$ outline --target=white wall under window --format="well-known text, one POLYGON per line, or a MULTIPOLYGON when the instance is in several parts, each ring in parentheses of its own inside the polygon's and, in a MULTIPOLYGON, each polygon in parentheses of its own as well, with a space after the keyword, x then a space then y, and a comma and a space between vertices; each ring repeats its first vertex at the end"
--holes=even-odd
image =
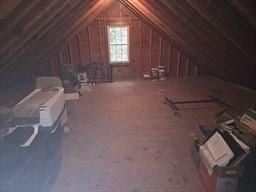
POLYGON ((129 28, 128 26, 120 25, 109 25, 108 28, 108 34, 109 54, 109 62, 112 63, 128 63, 129 61, 129 28))

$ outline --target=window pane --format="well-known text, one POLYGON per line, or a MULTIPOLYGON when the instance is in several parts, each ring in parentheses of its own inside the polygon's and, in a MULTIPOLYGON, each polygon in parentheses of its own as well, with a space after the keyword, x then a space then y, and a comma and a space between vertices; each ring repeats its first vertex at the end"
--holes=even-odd
POLYGON ((128 39, 126 35, 123 35, 122 38, 122 42, 120 43, 124 44, 128 44, 128 39))
POLYGON ((121 27, 122 26, 118 27, 114 26, 116 27, 110 27, 108 28, 109 48, 110 62, 127 62, 128 60, 128 28, 127 26, 121 27))
POLYGON ((128 59, 128 45, 122 45, 122 59, 125 61, 129 60, 128 59))

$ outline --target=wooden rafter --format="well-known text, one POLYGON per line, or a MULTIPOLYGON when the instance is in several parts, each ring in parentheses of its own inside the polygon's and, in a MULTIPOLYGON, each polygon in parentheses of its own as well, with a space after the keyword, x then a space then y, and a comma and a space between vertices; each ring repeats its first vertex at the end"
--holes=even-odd
POLYGON ((15 57, 15 59, 10 63, 7 66, 2 73, 8 74, 6 79, 1 79, 1 82, 5 82, 9 81, 10 82, 18 78, 23 75, 32 68, 34 64, 39 62, 46 55, 51 53, 53 49, 74 34, 74 31, 82 25, 80 24, 85 24, 91 21, 103 10, 112 3, 112 0, 92 0, 87 1, 75 1, 80 3, 78 7, 67 12, 68 15, 62 15, 61 17, 63 20, 56 25, 49 28, 47 34, 36 41, 37 45, 36 43, 19 58, 15 57), (13 68, 19 68, 20 70, 14 72, 13 68), (12 77, 12 79, 9 78, 12 77))
POLYGON ((238 0, 228 0, 230 4, 234 7, 235 10, 239 12, 242 17, 251 25, 256 29, 256 1, 254 0, 242 0, 244 1, 238 0))
POLYGON ((169 38, 181 49, 189 54, 193 58, 198 58, 199 64, 203 65, 223 78, 238 83, 246 82, 247 86, 255 87, 252 82, 255 82, 255 60, 248 58, 220 33, 207 22, 196 12, 191 9, 186 9, 184 1, 157 1, 150 0, 146 1, 124 0, 120 1, 131 9, 131 10, 153 26, 158 27, 163 33, 168 34, 169 38))
MULTIPOLYGON (((256 6, 255 1, 249 0, 240 1, 236 0, 229 0, 225 1, 221 0, 157 0, 119 0, 124 5, 145 22, 159 32, 163 37, 168 39, 173 45, 181 50, 203 68, 215 75, 234 82, 244 84, 255 89, 256 73, 256 6)), ((48 58, 54 54, 66 43, 93 20, 102 11, 113 2, 117 0, 22 0, 5 19, 0 22, 0 39, 1 43, 0 48, 0 87, 7 86, 6 82, 12 82, 20 77, 33 71, 44 58, 48 58)))

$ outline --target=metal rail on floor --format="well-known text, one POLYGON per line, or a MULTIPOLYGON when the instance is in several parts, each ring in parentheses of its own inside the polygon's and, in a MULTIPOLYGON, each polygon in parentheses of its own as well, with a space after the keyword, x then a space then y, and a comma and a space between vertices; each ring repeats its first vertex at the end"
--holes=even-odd
POLYGON ((179 109, 177 105, 191 104, 206 103, 214 103, 221 107, 227 107, 227 108, 231 107, 231 106, 220 99, 220 98, 212 96, 213 95, 208 95, 208 98, 210 99, 196 100, 188 100, 178 101, 174 101, 166 97, 165 98, 165 104, 166 104, 174 111, 178 111, 179 109))

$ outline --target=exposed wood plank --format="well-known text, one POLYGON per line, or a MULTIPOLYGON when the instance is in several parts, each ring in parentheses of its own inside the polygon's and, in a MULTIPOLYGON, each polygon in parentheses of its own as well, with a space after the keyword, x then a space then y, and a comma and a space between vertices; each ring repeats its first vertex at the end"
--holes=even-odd
MULTIPOLYGON (((97 1, 95 0, 85 3, 84 9, 81 10, 82 16, 78 15, 80 14, 75 14, 69 22, 69 24, 73 24, 67 29, 66 26, 61 27, 58 31, 61 31, 61 33, 58 33, 51 38, 47 40, 52 43, 49 46, 49 42, 44 42, 38 49, 37 56, 32 56, 26 59, 31 62, 29 63, 23 69, 18 72, 17 71, 15 72, 11 70, 8 71, 8 74, 12 74, 11 76, 16 77, 13 79, 20 77, 20 75, 25 74, 23 73, 28 73, 29 70, 32 70, 31 65, 36 62, 39 62, 42 58, 44 56, 48 53, 48 54, 52 54, 52 49, 59 43, 65 39, 69 40, 68 36, 72 36, 73 33, 75 29, 81 27, 81 24, 85 22, 86 20, 87 24, 89 22, 112 2, 111 0, 107 0, 97 1), (45 47, 45 43, 48 47, 48 49, 44 51, 42 51, 42 47, 45 47), (81 19, 73 19, 77 17, 81 19), (62 32, 65 31, 65 33, 62 32)), ((26 64, 26 60, 24 61, 26 64)), ((10 83, 10 79, 8 79, 9 81, 10 83)))
POLYGON ((49 60, 50 66, 50 73, 52 76, 56 75, 55 67, 54 60, 52 59, 49 60))
POLYGON ((150 58, 150 52, 151 54, 150 45, 150 41, 151 37, 150 34, 150 30, 148 26, 143 23, 142 24, 142 63, 143 67, 141 68, 143 68, 142 73, 145 74, 149 74, 150 72, 151 67, 150 58))
POLYGON ((140 65, 140 75, 143 76, 143 66, 142 61, 143 63, 142 49, 143 45, 142 47, 142 25, 143 25, 141 21, 139 21, 140 25, 139 35, 140 39, 140 46, 139 44, 140 48, 140 61, 139 59, 140 65))
POLYGON ((170 46, 169 51, 169 63, 167 69, 168 74, 171 74, 172 66, 171 68, 172 64, 172 60, 173 52, 173 47, 170 43, 170 45, 169 48, 170 46))
POLYGON ((73 54, 75 69, 78 69, 81 62, 80 61, 80 54, 79 47, 77 39, 77 36, 75 36, 70 40, 71 44, 71 47, 73 54))
POLYGON ((74 61, 72 51, 71 44, 69 41, 68 46, 68 50, 67 48, 68 52, 68 56, 69 64, 71 64, 74 68, 74 62, 73 64, 74 61))
POLYGON ((160 35, 160 43, 159 48, 160 46, 159 53, 160 51, 159 56, 159 66, 163 65, 162 64, 162 55, 163 57, 162 49, 162 45, 163 47, 162 42, 162 38, 160 35))
MULTIPOLYGON (((67 28, 69 30, 83 15, 93 4, 92 2, 88 9, 86 3, 74 5, 72 4, 74 8, 65 9, 61 12, 59 22, 52 20, 56 23, 47 23, 47 27, 43 29, 47 33, 40 35, 35 40, 35 42, 25 46, 26 51, 24 53, 18 50, 19 56, 13 60, 9 60, 9 64, 17 67, 21 65, 27 66, 27 70, 31 70, 31 66, 35 70, 37 69, 31 65, 36 62, 39 68, 43 63, 43 68, 48 68, 49 66, 53 74, 62 66, 55 65, 56 69, 51 67, 56 57, 57 63, 66 64, 74 64, 75 67, 94 61, 108 63, 106 28, 107 23, 120 21, 123 23, 130 23, 133 35, 131 44, 132 48, 131 54, 132 60, 132 64, 126 68, 133 71, 133 73, 138 74, 148 73, 152 66, 165 65, 170 69, 171 58, 170 57, 172 44, 166 41, 168 35, 164 35, 156 28, 148 27, 148 32, 144 32, 145 28, 145 24, 129 10, 122 4, 117 3, 115 3, 117 8, 115 17, 113 17, 111 7, 107 8, 102 14, 95 19, 95 16, 90 16, 96 21, 90 22, 87 17, 79 23, 73 30, 66 32, 67 28), (39 54, 39 59, 34 56, 39 54), (51 65, 46 64, 49 60, 51 65), (55 43, 55 47, 51 45, 55 43), (64 32, 66 35, 62 36, 64 32), (17 63, 18 60, 22 62, 17 63), (60 60, 60 54, 62 57, 60 60)), ((180 76, 184 76, 182 69, 181 70, 180 76)), ((14 72, 6 70, 11 74, 14 72)), ((47 69, 43 70, 48 74, 47 69)), ((124 73, 123 68, 120 72, 124 73)), ((178 69, 176 65, 174 69, 178 69)), ((94 0, 94 3, 99 1, 94 0)), ((103 0, 102 2, 107 2, 103 0)))
POLYGON ((111 21, 139 21, 141 20, 137 18, 125 17, 111 17, 105 18, 107 17, 101 18, 100 17, 95 20, 99 20, 102 21, 100 20, 111 21))
MULTIPOLYGON (((191 41, 188 37, 189 36, 182 36, 181 34, 176 31, 174 31, 177 27, 181 25, 175 17, 172 17, 172 15, 168 16, 169 12, 165 11, 159 6, 159 2, 155 2, 150 0, 146 1, 138 1, 128 0, 130 1, 119 0, 145 22, 149 24, 155 29, 160 30, 163 34, 167 34, 170 40, 175 46, 184 48, 183 50, 195 60, 198 58, 194 55, 199 55, 203 50, 199 47, 194 47, 198 44, 197 43, 192 45, 191 43, 187 43, 191 41), (168 26, 173 26, 172 28, 166 27, 168 26)), ((215 67, 214 69, 211 64, 207 66, 213 70, 213 71, 217 71, 215 67)), ((200 59, 204 60, 207 65, 209 63, 207 62, 206 61, 206 57, 200 59)), ((186 33, 189 34, 189 32, 186 33)), ((185 26, 180 26, 183 27, 185 26)))
POLYGON ((104 57, 105 55, 104 59, 104 63, 107 64, 109 64, 109 55, 108 40, 107 29, 107 25, 105 21, 103 21, 103 28, 104 26, 103 33, 103 37, 102 35, 104 42, 104 48, 103 46, 104 50, 103 48, 104 52, 104 57))
POLYGON ((152 51, 152 45, 153 31, 154 30, 150 29, 149 38, 149 50, 150 50, 149 54, 150 52, 149 57, 149 66, 152 68, 153 67, 152 62, 152 53, 151 55, 152 51))
POLYGON ((69 52, 68 43, 67 45, 63 47, 61 51, 63 56, 63 65, 66 65, 64 66, 69 65, 70 65, 70 59, 69 52))
POLYGON ((205 29, 201 26, 198 30, 197 24, 192 24, 194 17, 187 17, 186 15, 191 13, 186 13, 181 11, 182 7, 172 6, 167 7, 160 2, 152 1, 154 0, 140 1, 131 0, 127 1, 121 0, 121 2, 127 6, 138 16, 145 21, 163 32, 163 34, 168 34, 171 41, 181 49, 194 60, 202 66, 204 65, 213 72, 211 74, 218 74, 218 76, 232 81, 238 83, 242 83, 247 82, 248 86, 255 87, 252 82, 255 81, 255 70, 247 70, 256 68, 246 57, 242 56, 240 52, 233 48, 229 50, 219 41, 216 42, 214 38, 205 33, 205 29), (240 64, 245 62, 246 68, 240 64), (222 53, 224 48, 226 53, 222 53), (239 71, 240 76, 236 76, 239 71), (167 26, 173 26, 171 28, 167 26))
POLYGON ((98 32, 97 36, 99 37, 99 53, 100 57, 99 55, 100 59, 99 58, 100 62, 101 64, 103 62, 102 55, 102 46, 101 45, 102 43, 100 29, 100 22, 98 19, 97 23, 98 27, 98 32))
POLYGON ((133 62, 129 64, 131 64, 131 76, 134 76, 139 77, 140 75, 140 61, 141 56, 140 51, 141 53, 140 44, 141 44, 140 39, 141 39, 140 34, 140 22, 138 21, 132 21, 130 25, 131 26, 130 35, 131 39, 130 37, 131 60, 133 62))
POLYGON ((180 76, 180 72, 181 60, 181 54, 180 50, 178 50, 177 63, 176 76, 179 77, 180 76))
POLYGON ((185 71, 185 76, 188 77, 189 75, 190 61, 190 60, 187 56, 186 61, 185 66, 186 64, 185 71))
MULTIPOLYGON (((131 18, 129 12, 125 11, 124 15, 121 11, 118 17, 116 17, 115 21, 112 21, 108 20, 108 12, 112 10, 108 9, 105 11, 99 16, 94 20, 97 22, 93 22, 89 25, 92 27, 96 25, 98 30, 93 32, 92 31, 93 37, 94 38, 99 39, 99 45, 100 49, 99 52, 99 56, 100 58, 104 58, 104 60, 108 60, 104 54, 105 53, 101 53, 105 50, 100 48, 106 46, 106 51, 107 49, 107 41, 105 44, 101 41, 105 41, 104 39, 105 33, 101 35, 99 34, 106 30, 106 26, 101 26, 102 24, 100 23, 107 23, 116 22, 121 16, 125 15, 129 18, 131 18), (102 19, 97 19, 100 18, 102 19)), ((143 74, 145 68, 145 71, 150 71, 150 66, 149 68, 142 64, 142 61, 146 60, 142 56, 145 51, 143 51, 142 40, 139 35, 137 35, 136 38, 131 38, 133 39, 131 43, 132 49, 131 53, 132 61, 131 69, 132 69, 134 73, 139 74, 143 74), (141 44, 141 48, 138 48, 137 44, 141 44), (134 49, 136 48, 137 50, 134 49)), ((157 51, 158 53, 161 48, 160 54, 156 54, 154 57, 151 53, 153 59, 155 62, 153 63, 169 63, 171 59, 165 59, 165 56, 166 57, 170 58, 169 53, 170 46, 165 45, 166 40, 164 43, 159 42, 161 44, 168 47, 162 48, 164 46, 159 46, 159 50, 158 48, 157 51), (165 52, 166 51, 166 53, 162 53, 165 52)), ((142 26, 142 24, 138 19, 122 21, 122 23, 125 22, 125 23, 130 22, 133 24, 131 26, 132 32, 130 33, 134 34, 140 34, 141 30, 137 31, 136 28, 139 28, 139 24, 135 24, 137 23, 137 20, 142 26)), ((80 54, 82 51, 82 55, 84 58, 87 52, 88 55, 88 51, 86 52, 85 53, 83 47, 80 46, 83 51, 80 50, 80 54)), ((159 40, 163 42, 163 38, 160 33, 158 34, 161 39, 159 40)), ((127 9, 123 6, 120 6, 123 7, 119 10, 124 10, 127 9)), ((91 46, 88 45, 88 49, 91 47, 93 51, 95 49, 91 46)), ((157 36, 155 32, 154 30, 154 36, 157 36)), ((76 48, 72 48, 72 50, 76 50, 76 48)), ((183 72, 179 75, 184 75, 183 72)), ((79 42, 80 44, 83 42, 79 42)), ((94 44, 96 43, 92 43, 90 44, 94 44)), ((84 40, 81 41, 85 42, 84 40)))
POLYGON ((245 0, 241 1, 237 0, 228 0, 233 7, 243 16, 248 23, 250 23, 256 30, 256 3, 251 0, 245 0))
POLYGON ((16 0, 1 0, 0 3, 0 21, 6 17, 14 10, 18 3, 16 0))
POLYGON ((81 46, 80 41, 81 43, 81 37, 79 33, 76 37, 78 47, 79 59, 79 66, 83 65, 82 64, 82 58, 81 53, 82 55, 81 50, 81 46))
POLYGON ((90 55, 88 54, 89 50, 88 43, 89 45, 88 40, 88 36, 87 27, 80 32, 78 34, 80 38, 79 39, 80 50, 81 60, 81 64, 82 66, 89 63, 89 59, 90 55))
POLYGON ((91 43, 90 32, 90 27, 88 24, 87 29, 87 33, 88 37, 87 35, 88 42, 88 46, 89 50, 88 49, 89 53, 88 51, 89 59, 89 63, 93 62, 92 61, 91 47, 91 43))
POLYGON ((194 76, 198 76, 199 72, 198 67, 196 64, 194 67, 194 76))
MULTIPOLYGON (((174 13, 177 20, 178 18, 183 25, 188 27, 185 28, 189 29, 190 33, 199 40, 200 39, 201 46, 211 50, 210 55, 212 60, 216 60, 216 58, 221 59, 223 63, 228 63, 233 66, 233 68, 241 71, 245 76, 248 75, 248 71, 247 71, 240 67, 240 63, 246 61, 246 67, 254 67, 250 65, 250 61, 245 57, 236 49, 222 36, 213 28, 199 16, 197 12, 193 11, 192 9, 186 8, 187 5, 183 2, 174 0, 170 5, 169 1, 165 1, 168 8, 170 10, 174 13), (196 21, 188 18, 194 18, 198 18, 196 21)), ((183 26, 183 31, 185 29, 183 26)), ((225 72, 227 71, 223 70, 225 72)))
POLYGON ((59 52, 58 55, 58 57, 60 65, 64 64, 63 63, 63 57, 62 52, 59 52))
POLYGON ((61 72, 61 65, 59 61, 58 54, 56 54, 50 59, 52 60, 55 73, 54 75, 56 76, 60 76, 61 72))
MULTIPOLYGON (((216 29, 238 49, 246 55, 252 60, 256 60, 256 34, 254 29, 250 26, 234 11, 232 9, 228 3, 224 1, 218 0, 213 2, 208 0, 204 1, 194 0, 187 0, 191 7, 187 7, 189 9, 193 8, 208 22, 216 29), (241 35, 246 31, 247 35, 241 35), (222 10, 218 9, 222 6, 222 10)), ((208 31, 212 32, 211 28, 208 26, 208 31)))
MULTIPOLYGON (((15 57, 10 58, 9 65, 11 65, 11 63, 16 63, 18 59, 19 62, 23 60, 23 58, 27 58, 31 56, 35 50, 35 46, 38 50, 39 48, 38 42, 42 42, 45 43, 44 39, 51 36, 50 34, 56 34, 56 29, 59 29, 63 24, 63 18, 65 21, 65 19, 72 11, 78 4, 77 3, 73 3, 72 6, 68 6, 64 4, 66 3, 61 3, 67 8, 62 11, 61 10, 61 14, 57 13, 56 14, 51 20, 46 23, 47 27, 40 26, 42 27, 42 28, 34 40, 25 46, 22 50, 17 53, 19 54, 15 54, 15 57), (27 53, 26 54, 26 55, 23 54, 27 53)), ((41 50, 45 49, 46 48, 41 48, 41 50)), ((39 27, 38 31, 40 29, 39 27)))
MULTIPOLYGON (((18 49, 22 47, 25 43, 28 43, 28 40, 40 30, 39 25, 44 25, 45 19, 46 21, 45 17, 49 17, 48 15, 50 14, 58 8, 61 5, 57 4, 58 0, 46 0, 37 5, 19 24, 22 28, 21 31, 14 36, 11 32, 8 33, 1 39, 2 45, 0 48, 0 57, 6 56, 4 57, 8 59, 8 58, 13 56, 18 49)), ((62 2, 65 4, 65 1, 62 2)))
MULTIPOLYGON (((38 40, 48 34, 50 29, 56 26, 58 26, 58 24, 62 18, 60 14, 59 14, 65 7, 67 8, 64 12, 63 10, 63 15, 67 14, 67 12, 71 10, 70 9, 66 7, 68 4, 69 0, 65 0, 59 5, 57 4, 55 5, 59 7, 53 7, 54 11, 55 14, 49 14, 49 17, 47 16, 41 20, 36 23, 34 27, 33 25, 33 30, 27 32, 22 35, 22 39, 20 36, 20 41, 15 43, 15 41, 12 42, 16 44, 12 44, 11 52, 8 54, 4 54, 4 52, 1 52, 1 56, 2 55, 6 55, 5 56, 3 60, 1 60, 0 65, 4 64, 8 62, 12 62, 12 60, 19 57, 28 51, 32 46, 36 46, 37 44, 37 40, 38 40), (15 55, 15 57, 12 56, 15 55)), ((50 9, 47 13, 51 11, 50 9)), ((34 49, 31 50, 34 51, 34 49)))
MULTIPOLYGON (((34 56, 33 52, 35 52, 37 50, 41 52, 46 51, 45 47, 46 47, 53 44, 51 43, 55 41, 51 39, 49 39, 49 42, 43 41, 45 40, 43 39, 48 36, 55 37, 56 34, 56 30, 60 30, 60 29, 64 30, 63 23, 63 19, 65 19, 67 15, 73 12, 75 10, 71 10, 75 8, 80 4, 74 3, 73 3, 70 10, 69 8, 66 12, 65 10, 61 16, 62 17, 57 17, 57 20, 54 20, 54 22, 51 21, 48 25, 48 27, 47 36, 43 35, 37 38, 40 40, 40 43, 47 44, 43 47, 41 47, 38 45, 38 41, 37 40, 37 44, 33 44, 33 42, 31 43, 31 47, 29 47, 30 51, 26 51, 27 56, 24 55, 24 58, 27 59, 32 58, 30 57, 34 56), (32 45, 36 46, 36 50, 34 48, 32 45), (50 35, 51 33, 55 35, 50 35)), ((18 57, 16 58, 13 59, 24 60, 18 57)), ((16 63, 18 61, 13 61, 13 63, 16 63)), ((80 1, 76 1, 74 2, 78 2, 80 1)), ((72 16, 72 14, 70 15, 72 16)), ((70 17, 72 18, 74 17, 70 17)), ((55 39, 57 38, 53 38, 55 39)), ((10 63, 9 65, 11 65, 10 63)))
POLYGON ((34 0, 32 1, 23 1, 19 4, 18 5, 11 13, 12 14, 9 14, 7 18, 3 19, 3 22, 0 23, 0 28, 2 29, 0 32, 0 39, 2 39, 5 35, 10 33, 13 29, 35 6, 39 3, 40 3, 40 0, 34 0), (18 14, 18 18, 17 16, 18 14))

